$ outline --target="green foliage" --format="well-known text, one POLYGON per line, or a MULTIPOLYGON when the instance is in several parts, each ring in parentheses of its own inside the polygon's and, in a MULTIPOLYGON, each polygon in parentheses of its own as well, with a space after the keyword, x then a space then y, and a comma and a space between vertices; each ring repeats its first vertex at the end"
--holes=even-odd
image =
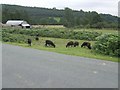
POLYGON ((119 48, 120 44, 120 36, 119 36, 116 34, 105 34, 103 35, 102 35, 98 37, 97 36, 97 41, 94 46, 94 50, 97 52, 107 55, 115 56, 120 57, 120 46, 119 48))
POLYGON ((70 27, 74 27, 74 15, 73 10, 69 8, 65 8, 64 13, 64 20, 65 18, 64 26, 68 27, 69 28, 70 27))
POLYGON ((90 25, 93 25, 97 23, 102 22, 102 18, 100 16, 97 12, 92 12, 92 14, 90 18, 91 18, 90 21, 90 25))
POLYGON ((28 30, 24 29, 20 30, 22 29, 3 29, 4 32, 12 34, 19 34, 31 36, 35 36, 38 35, 42 37, 52 37, 56 38, 71 39, 86 40, 93 41, 91 40, 96 40, 94 39, 102 34, 102 33, 95 32, 85 31, 77 31, 79 32, 71 30, 66 30, 52 29, 51 30, 47 29, 26 29, 28 30))
POLYGON ((25 35, 19 34, 12 34, 4 32, 2 32, 2 41, 7 42, 13 42, 22 43, 26 43, 28 38, 34 39, 33 38, 33 37, 25 35))
POLYGON ((10 8, 7 7, 3 7, 2 10, 2 22, 5 23, 9 20, 25 20, 29 22, 30 22, 30 20, 29 16, 27 12, 23 10, 18 10, 15 8, 8 9, 10 8), (13 11, 11 11, 11 9, 15 10, 13 11))

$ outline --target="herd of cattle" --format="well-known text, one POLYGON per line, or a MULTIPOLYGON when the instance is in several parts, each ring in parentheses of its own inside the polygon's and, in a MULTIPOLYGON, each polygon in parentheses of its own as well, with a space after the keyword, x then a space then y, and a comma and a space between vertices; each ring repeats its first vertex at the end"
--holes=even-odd
MULTIPOLYGON (((75 47, 79 46, 79 42, 75 41, 76 42, 70 41, 66 44, 66 48, 69 47, 75 47)), ((48 47, 48 46, 56 48, 55 47, 57 46, 50 40, 46 40, 45 42, 45 46, 48 47)), ((86 48, 91 49, 91 43, 89 42, 83 42, 81 46, 82 47, 88 47, 86 48)), ((32 44, 32 40, 30 39, 28 39, 27 42, 30 47, 32 44)), ((36 37, 35 40, 38 41, 39 39, 39 37, 36 37)))

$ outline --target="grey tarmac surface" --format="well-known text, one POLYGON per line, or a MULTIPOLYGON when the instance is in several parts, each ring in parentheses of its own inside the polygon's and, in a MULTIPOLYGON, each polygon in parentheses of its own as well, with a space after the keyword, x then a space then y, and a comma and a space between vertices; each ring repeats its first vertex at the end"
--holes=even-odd
POLYGON ((33 49, 16 46, 11 45, 3 44, 2 49, 2 88, 118 88, 118 63, 107 61, 92 59, 81 57, 67 55, 51 52, 33 49))

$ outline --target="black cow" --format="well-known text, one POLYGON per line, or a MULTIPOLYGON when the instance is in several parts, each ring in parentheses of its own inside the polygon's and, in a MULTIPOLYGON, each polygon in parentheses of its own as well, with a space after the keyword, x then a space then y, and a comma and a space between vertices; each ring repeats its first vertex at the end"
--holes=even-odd
POLYGON ((74 43, 74 47, 75 47, 79 46, 79 42, 75 41, 74 43))
POLYGON ((32 40, 30 39, 28 39, 27 42, 30 47, 32 43, 32 40))
POLYGON ((39 39, 38 35, 37 37, 36 35, 35 40, 38 41, 39 39))
POLYGON ((72 46, 70 47, 74 46, 74 42, 72 41, 71 41, 67 43, 66 48, 72 46))
POLYGON ((85 46, 89 48, 90 50, 92 48, 90 43, 88 42, 83 42, 83 45, 82 43, 81 47, 85 47, 85 46))
POLYGON ((50 40, 46 40, 45 42, 45 46, 53 46, 55 48, 56 47, 54 43, 50 40))

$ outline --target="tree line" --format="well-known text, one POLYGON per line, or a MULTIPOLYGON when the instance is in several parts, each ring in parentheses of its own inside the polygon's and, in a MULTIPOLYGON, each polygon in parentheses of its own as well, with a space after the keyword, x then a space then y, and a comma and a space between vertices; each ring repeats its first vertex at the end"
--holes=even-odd
POLYGON ((98 14, 98 13, 94 11, 90 12, 86 12, 85 14, 85 12, 81 10, 79 13, 75 13, 72 9, 68 8, 65 8, 64 13, 65 11, 64 15, 65 13, 64 18, 64 26, 69 27, 73 27, 88 28, 100 28, 98 29, 105 28, 116 28, 117 30, 118 26, 118 20, 119 18, 117 17, 113 18, 113 16, 108 14, 109 15, 105 15, 105 16, 102 14, 98 14), (106 18, 109 17, 109 19, 106 18))
POLYGON ((120 17, 109 15, 111 14, 99 14, 95 11, 89 12, 91 11, 86 12, 82 10, 76 11, 78 10, 73 10, 67 7, 62 10, 59 10, 55 8, 55 7, 51 9, 45 8, 31 7, 27 7, 14 5, 10 5, 2 4, 2 23, 6 23, 6 21, 11 19, 14 20, 26 20, 28 23, 33 24, 51 25, 64 25, 65 27, 72 28, 100 28, 98 29, 105 28, 113 28, 118 29, 116 28, 120 27, 118 22, 120 21, 119 18, 120 17))

